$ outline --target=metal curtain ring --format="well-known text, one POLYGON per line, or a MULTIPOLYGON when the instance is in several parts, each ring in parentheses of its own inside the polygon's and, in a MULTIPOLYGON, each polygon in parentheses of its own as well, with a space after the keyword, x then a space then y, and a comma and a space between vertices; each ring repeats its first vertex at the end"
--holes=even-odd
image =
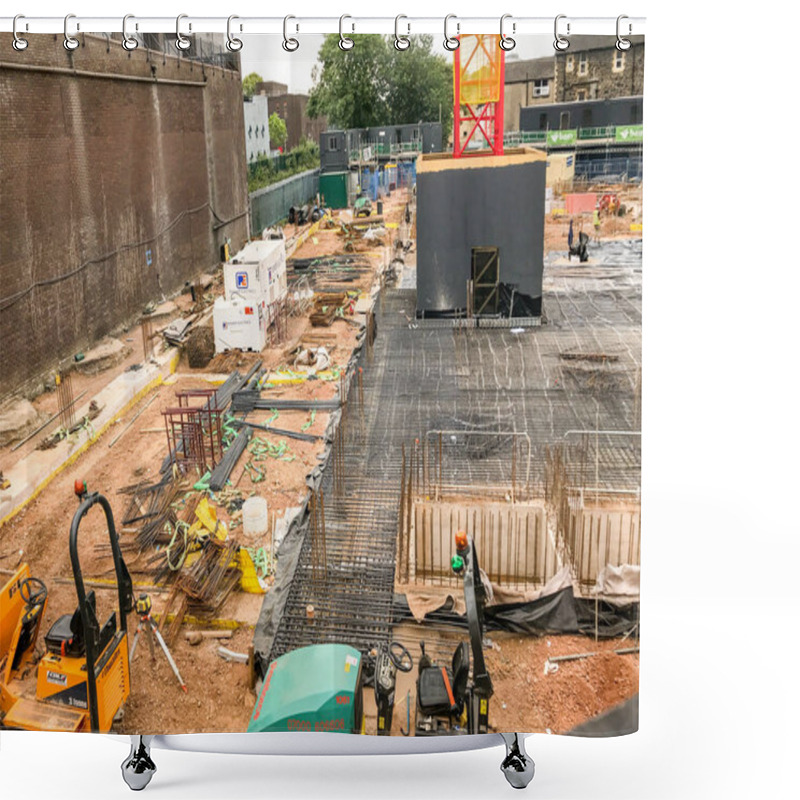
POLYGON ((237 52, 241 50, 243 46, 242 40, 233 36, 231 31, 232 21, 240 18, 235 15, 228 16, 227 27, 227 37, 226 46, 229 51, 233 52, 237 52))
MULTIPOLYGON (((407 15, 398 15, 395 20, 395 37, 394 46, 397 51, 405 51, 410 47, 411 41, 408 35, 400 36, 399 31, 399 23, 401 19, 407 19, 407 15)), ((407 28, 410 34, 410 26, 407 22, 407 28)))
MULTIPOLYGON (((617 17, 616 28, 617 41, 615 46, 618 50, 623 52, 631 48, 631 43, 629 39, 624 38, 621 34, 621 21, 629 18, 625 15, 621 15, 617 17)), ((628 27, 628 33, 630 34, 631 30, 631 26, 629 22, 628 27)))
MULTIPOLYGON (((560 14, 555 17, 554 24, 554 34, 555 32, 554 48, 558 51, 565 51, 569 46, 569 40, 560 34, 558 28, 559 20, 568 18, 564 14, 560 14)), ((569 33, 570 27, 568 22, 567 25, 567 33, 569 33)))
POLYGON ((67 51, 72 52, 80 46, 80 43, 78 39, 71 36, 68 31, 69 20, 76 18, 76 14, 66 14, 64 21, 64 37, 63 46, 67 51))
POLYGON ((180 28, 181 20, 189 17, 187 14, 179 14, 176 19, 176 35, 175 46, 180 51, 186 51, 191 45, 191 41, 181 33, 180 28))
POLYGON ((14 16, 12 26, 12 30, 13 38, 12 45, 14 49, 21 52, 27 48, 29 43, 26 39, 20 37, 17 31, 17 24, 19 19, 25 19, 24 15, 19 14, 14 16))
POLYGON ((127 51, 135 50, 138 46, 138 41, 132 36, 127 33, 127 21, 134 18, 133 14, 128 14, 123 17, 122 28, 122 47, 127 51))
POLYGON ((292 37, 288 37, 287 33, 288 31, 288 21, 296 19, 293 15, 289 15, 284 18, 283 29, 283 39, 282 46, 285 51, 289 52, 293 52, 297 50, 299 46, 299 42, 298 39, 292 37))
MULTIPOLYGON (((455 37, 450 37, 448 33, 448 24, 450 19, 457 19, 456 15, 452 14, 448 14, 445 18, 444 23, 444 35, 445 37, 443 45, 448 51, 454 51, 460 47, 460 40, 455 37)), ((456 32, 458 33, 460 29, 460 23, 456 22, 456 32)))
MULTIPOLYGON (((505 51, 513 50, 516 44, 515 40, 511 37, 504 34, 504 24, 505 20, 511 18, 512 14, 503 14, 500 20, 500 38, 499 47, 505 51)), ((515 24, 512 23, 512 32, 515 32, 515 24)))
POLYGON ((344 36, 343 29, 344 20, 353 18, 349 15, 341 15, 339 23, 339 46, 342 51, 349 51, 354 47, 354 43, 353 39, 344 36))

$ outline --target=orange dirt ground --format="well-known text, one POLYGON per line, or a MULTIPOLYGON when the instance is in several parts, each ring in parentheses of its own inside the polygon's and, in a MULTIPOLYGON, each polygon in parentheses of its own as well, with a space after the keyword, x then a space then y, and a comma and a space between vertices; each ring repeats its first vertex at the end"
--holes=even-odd
MULTIPOLYGON (((595 233, 592 214, 578 215, 573 218, 573 230, 576 238, 579 231, 582 230, 589 235, 591 240, 631 239, 642 238, 641 230, 631 230, 631 225, 641 224, 642 187, 632 187, 613 186, 597 189, 598 196, 608 191, 616 193, 627 210, 626 214, 622 217, 601 215, 601 225, 599 236, 595 233)), ((553 214, 545 217, 545 253, 552 251, 566 251, 570 219, 567 214, 553 214)))

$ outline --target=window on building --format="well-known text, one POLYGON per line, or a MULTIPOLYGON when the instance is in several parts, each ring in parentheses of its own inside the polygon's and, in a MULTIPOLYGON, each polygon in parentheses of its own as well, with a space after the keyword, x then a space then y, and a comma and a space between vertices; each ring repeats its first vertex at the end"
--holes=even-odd
POLYGON ((542 97, 549 96, 549 80, 546 79, 533 80, 532 95, 534 97, 542 97))
POLYGON ((581 127, 590 127, 592 124, 592 108, 583 108, 581 114, 581 127))
POLYGON ((338 147, 337 138, 332 136, 333 137, 329 137, 328 148, 329 151, 337 151, 338 147))
POLYGON ((587 91, 584 89, 580 89, 576 90, 576 100, 579 101, 583 101, 587 99, 587 91))
POLYGON ((586 75, 588 72, 588 54, 584 52, 579 55, 578 75, 586 75))
POLYGON ((252 126, 249 126, 248 131, 248 138, 252 138, 252 126))
POLYGON ((624 71, 625 55, 624 51, 615 51, 613 59, 613 63, 612 70, 615 72, 620 72, 624 71))
POLYGON ((539 131, 547 130, 547 113, 540 113, 539 118, 539 131))
POLYGON ((266 133, 266 129, 264 125, 262 125, 261 130, 262 139, 264 136, 265 138, 266 133))
POLYGON ((574 55, 567 55, 566 60, 566 72, 572 72, 574 67, 574 55))
POLYGON ((569 129, 570 125, 570 111, 562 111, 560 115, 560 129, 563 130, 569 129))

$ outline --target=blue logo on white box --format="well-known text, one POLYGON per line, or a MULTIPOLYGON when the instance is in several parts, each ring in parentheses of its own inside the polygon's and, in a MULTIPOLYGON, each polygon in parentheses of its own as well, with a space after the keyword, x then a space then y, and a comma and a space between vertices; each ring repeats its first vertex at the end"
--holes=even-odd
POLYGON ((238 272, 235 274, 236 286, 237 289, 248 289, 248 276, 247 272, 238 272))

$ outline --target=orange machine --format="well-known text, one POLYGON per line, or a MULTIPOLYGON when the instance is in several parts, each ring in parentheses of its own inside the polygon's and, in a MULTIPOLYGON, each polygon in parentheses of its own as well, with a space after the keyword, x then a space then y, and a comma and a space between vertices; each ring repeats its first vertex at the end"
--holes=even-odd
POLYGON ((47 588, 41 580, 31 577, 28 564, 22 565, 3 588, 0 597, 0 727, 31 730, 107 732, 130 694, 130 678, 127 627, 127 615, 133 608, 132 582, 121 554, 110 505, 100 493, 88 494, 84 482, 76 482, 76 493, 81 502, 70 527, 70 554, 78 602, 76 611, 58 618, 44 637, 46 652, 37 666, 35 699, 25 695, 25 677, 34 664, 34 650, 47 601, 47 588), (105 511, 117 581, 118 607, 101 628, 97 618, 95 592, 86 593, 77 550, 77 538, 81 520, 96 503, 105 511))

